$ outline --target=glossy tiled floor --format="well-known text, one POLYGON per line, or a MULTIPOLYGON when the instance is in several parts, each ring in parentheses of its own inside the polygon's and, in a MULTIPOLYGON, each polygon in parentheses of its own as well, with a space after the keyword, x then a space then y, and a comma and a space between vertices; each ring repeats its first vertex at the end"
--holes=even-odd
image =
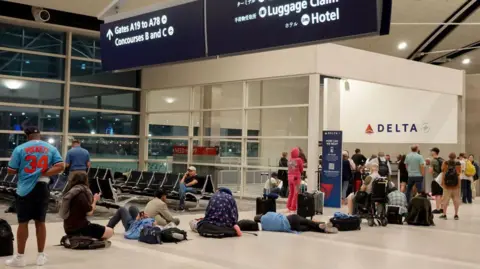
MULTIPOLYGON (((336 235, 305 233, 300 235, 262 232, 258 236, 246 235, 240 238, 218 240, 201 238, 193 233, 188 234, 192 240, 180 244, 148 245, 122 239, 122 230, 118 230, 111 248, 103 250, 87 251, 74 251, 55 246, 62 235, 62 223, 49 223, 47 249, 50 261, 44 269, 57 269, 104 268, 127 269, 206 268, 210 269, 221 268, 321 268, 331 269, 336 268, 375 269, 434 268, 438 269, 449 268, 480 268, 480 200, 473 205, 466 205, 462 207, 459 221, 450 220, 444 221, 436 219, 437 226, 428 228, 390 225, 386 228, 362 226, 362 231, 340 233, 336 235)), ((32 236, 27 249, 28 260, 32 265, 36 254, 35 238, 32 236)), ((187 229, 187 223, 194 216, 181 216, 182 223, 181 228, 187 229)), ((243 212, 240 217, 249 219, 254 214, 250 212, 243 212)), ((335 210, 328 209, 326 213, 332 214, 335 210)), ((31 235, 35 232, 31 226, 31 235)), ((0 268, 4 268, 2 259, 0 268)))

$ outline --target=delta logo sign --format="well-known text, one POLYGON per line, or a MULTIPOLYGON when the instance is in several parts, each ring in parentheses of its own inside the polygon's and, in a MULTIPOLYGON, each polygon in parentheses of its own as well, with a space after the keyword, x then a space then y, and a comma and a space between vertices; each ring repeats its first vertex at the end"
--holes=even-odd
POLYGON ((407 123, 403 124, 381 124, 373 125, 373 126, 377 128, 374 129, 372 126, 372 124, 368 124, 368 125, 365 131, 366 134, 371 135, 375 133, 416 133, 421 132, 428 133, 430 130, 429 124, 424 122, 424 123, 420 124, 410 123, 412 124, 407 123))

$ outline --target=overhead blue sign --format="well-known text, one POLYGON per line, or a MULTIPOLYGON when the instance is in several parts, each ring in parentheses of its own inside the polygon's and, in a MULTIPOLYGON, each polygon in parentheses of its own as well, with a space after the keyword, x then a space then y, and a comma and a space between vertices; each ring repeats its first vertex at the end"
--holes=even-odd
POLYGON ((389 30, 391 7, 391 0, 206 0, 208 39, 209 55, 218 55, 285 46, 358 36, 388 34, 389 30))
POLYGON ((109 71, 172 62, 176 62, 206 57, 204 19, 204 5, 203 1, 195 1, 189 3, 109 23, 101 25, 101 41, 102 61, 103 69, 109 71))
POLYGON ((325 199, 324 204, 328 207, 334 207, 341 208, 342 179, 342 149, 343 135, 342 131, 323 131, 322 150, 322 166, 321 189, 325 194, 325 199))

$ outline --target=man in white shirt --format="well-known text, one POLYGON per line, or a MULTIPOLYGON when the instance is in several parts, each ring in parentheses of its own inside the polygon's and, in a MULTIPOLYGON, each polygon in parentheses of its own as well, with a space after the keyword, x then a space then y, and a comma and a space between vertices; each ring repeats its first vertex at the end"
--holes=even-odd
POLYGON ((391 167, 390 163, 386 157, 384 152, 379 152, 378 155, 378 157, 370 159, 367 164, 367 168, 369 168, 374 163, 378 165, 379 169, 379 174, 383 177, 389 177, 392 173, 391 167))
POLYGON ((271 179, 270 177, 265 183, 264 188, 264 194, 272 193, 279 194, 281 190, 282 185, 280 184, 284 183, 282 181, 278 179, 278 174, 275 172, 274 171, 271 175, 271 179))

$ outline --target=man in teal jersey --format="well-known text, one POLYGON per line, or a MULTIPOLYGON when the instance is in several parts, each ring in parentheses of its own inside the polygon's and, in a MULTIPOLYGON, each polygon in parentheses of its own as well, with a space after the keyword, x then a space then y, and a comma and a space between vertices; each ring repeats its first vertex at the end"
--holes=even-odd
POLYGON ((8 167, 8 174, 17 174, 18 178, 17 191, 17 216, 19 225, 17 232, 17 249, 18 253, 5 262, 7 266, 18 267, 23 267, 27 265, 24 256, 26 242, 28 238, 28 224, 30 220, 35 220, 38 254, 36 265, 41 266, 48 262, 44 252, 46 237, 46 230, 45 221, 50 193, 48 187, 49 177, 61 173, 64 169, 64 163, 60 154, 56 148, 48 143, 40 140, 40 133, 37 127, 26 127, 24 131, 27 137, 28 142, 18 146, 13 151, 8 167))

